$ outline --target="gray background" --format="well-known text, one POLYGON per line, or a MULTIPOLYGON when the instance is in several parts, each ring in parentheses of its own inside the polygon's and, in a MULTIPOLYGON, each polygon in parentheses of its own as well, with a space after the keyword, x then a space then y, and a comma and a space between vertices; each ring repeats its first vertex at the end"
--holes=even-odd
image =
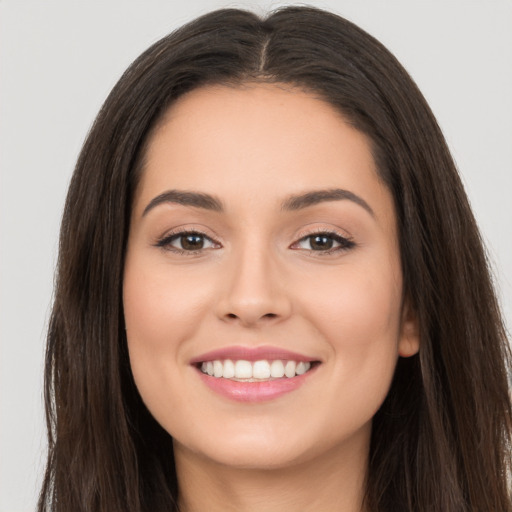
MULTIPOLYGON (((42 398, 43 343, 51 299, 59 222, 68 181, 81 144, 104 98, 129 63, 152 42, 199 14, 218 7, 246 7, 260 13, 288 2, 191 0, 186 2, 111 0, 102 2, 0 0, 0 439, 0 512, 33 511, 44 464, 44 425, 42 398)), ((308 3, 332 10, 352 20, 382 41, 403 63, 423 91, 439 121, 459 167, 491 256, 508 326, 512 326, 512 34, 512 1, 431 0, 424 2, 409 0, 312 1, 308 3)))

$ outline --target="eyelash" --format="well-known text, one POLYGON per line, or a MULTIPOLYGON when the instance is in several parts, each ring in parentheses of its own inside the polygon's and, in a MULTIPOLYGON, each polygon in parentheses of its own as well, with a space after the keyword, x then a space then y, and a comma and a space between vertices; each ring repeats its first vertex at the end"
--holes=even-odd
POLYGON ((331 231, 323 229, 319 229, 300 236, 298 241, 293 243, 291 247, 295 246, 308 239, 311 239, 315 237, 323 237, 328 238, 339 244, 339 246, 326 250, 322 251, 310 249, 304 249, 316 256, 327 256, 335 253, 348 251, 356 246, 355 242, 350 238, 336 231, 331 231))
POLYGON ((202 231, 195 229, 191 230, 185 230, 172 232, 166 235, 162 238, 157 241, 156 246, 175 253, 182 255, 191 256, 199 254, 206 249, 203 248, 195 250, 186 250, 171 246, 171 243, 175 240, 179 239, 186 236, 198 236, 210 241, 213 245, 221 246, 202 231))
MULTIPOLYGON (((325 250, 303 249, 316 256, 323 256, 330 255, 334 253, 348 251, 356 246, 355 242, 351 239, 335 231, 331 231, 319 229, 318 231, 311 232, 302 236, 289 247, 295 250, 301 250, 293 247, 309 239, 321 236, 328 238, 339 244, 339 246, 325 250)), ((194 229, 192 230, 187 230, 172 232, 166 235, 157 241, 155 246, 181 255, 192 256, 197 255, 210 248, 203 248, 195 250, 186 250, 171 246, 172 242, 186 236, 199 236, 215 245, 220 247, 220 244, 203 232, 199 230, 194 229)))

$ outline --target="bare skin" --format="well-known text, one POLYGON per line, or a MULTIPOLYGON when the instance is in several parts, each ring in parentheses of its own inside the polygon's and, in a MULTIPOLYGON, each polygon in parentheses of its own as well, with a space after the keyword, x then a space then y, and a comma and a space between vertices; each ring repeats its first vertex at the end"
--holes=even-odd
POLYGON ((125 269, 123 296, 130 362, 137 387, 148 409, 174 440, 181 508, 187 512, 205 511, 270 512, 280 510, 361 512, 372 419, 387 394, 397 359, 415 354, 419 347, 416 318, 402 302, 402 280, 395 215, 391 195, 378 176, 366 137, 349 125, 331 106, 307 93, 285 86, 249 84, 238 88, 211 86, 193 91, 176 101, 150 140, 146 163, 136 196, 131 222, 125 269), (291 351, 314 363, 297 388, 270 398, 243 401, 224 395, 205 382, 214 382, 195 361, 210 351, 270 347, 291 351))
POLYGON ((178 466, 180 477, 180 509, 184 512, 192 512, 204 510, 234 512, 241 510, 245 512, 267 512, 296 511, 307 512, 330 511, 361 511, 362 493, 367 454, 354 452, 351 460, 344 459, 345 473, 340 466, 340 457, 347 457, 346 452, 331 451, 329 458, 317 463, 313 461, 282 469, 266 470, 238 469, 234 471, 229 466, 223 468, 193 454, 187 452, 186 448, 179 447, 178 466))

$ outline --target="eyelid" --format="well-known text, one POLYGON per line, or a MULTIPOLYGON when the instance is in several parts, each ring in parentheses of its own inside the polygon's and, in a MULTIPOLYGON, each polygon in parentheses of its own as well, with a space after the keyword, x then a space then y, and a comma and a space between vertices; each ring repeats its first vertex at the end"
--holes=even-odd
POLYGON ((196 255, 200 253, 211 249, 212 247, 193 250, 186 250, 171 246, 170 243, 175 239, 188 234, 196 234, 201 236, 210 241, 215 247, 214 248, 221 248, 222 244, 213 236, 207 233, 202 229, 192 225, 193 226, 181 226, 170 230, 160 237, 159 236, 153 245, 168 251, 180 254, 192 255, 196 255))
POLYGON ((339 252, 343 252, 351 249, 356 246, 356 244, 351 236, 333 227, 328 228, 318 227, 311 230, 298 233, 296 241, 291 244, 290 248, 297 250, 302 250, 317 256, 327 255, 339 252), (304 240, 310 237, 314 237, 316 235, 324 235, 329 236, 339 243, 339 247, 328 249, 330 250, 320 251, 295 248, 295 246, 304 240))
POLYGON ((306 237, 311 236, 322 234, 332 235, 336 235, 344 239, 348 240, 352 240, 351 235, 339 228, 332 226, 317 226, 310 228, 305 228, 298 232, 296 236, 296 240, 300 240, 306 237))
MULTIPOLYGON (((157 239, 153 245, 168 251, 190 256, 199 254, 212 249, 223 248, 222 244, 218 241, 217 237, 207 233, 205 229, 199 228, 193 225, 187 225, 173 228, 157 239), (178 238, 188 234, 196 234, 202 236, 214 245, 214 247, 208 247, 195 250, 186 250, 171 246, 171 242, 178 238)), ((352 249, 356 244, 351 236, 339 229, 332 227, 318 227, 307 230, 305 229, 297 234, 294 242, 288 247, 291 249, 305 251, 316 256, 327 255, 335 253, 342 252, 352 249), (340 246, 329 249, 323 250, 306 249, 297 247, 299 243, 310 237, 314 237, 316 235, 324 235, 333 239, 340 246)))

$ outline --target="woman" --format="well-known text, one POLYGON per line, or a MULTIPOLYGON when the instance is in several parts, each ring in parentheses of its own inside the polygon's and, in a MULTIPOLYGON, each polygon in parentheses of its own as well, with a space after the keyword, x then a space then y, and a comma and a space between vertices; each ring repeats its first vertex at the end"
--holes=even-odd
POLYGON ((50 439, 48 465, 39 510, 232 510, 449 511, 512 510, 507 480, 510 474, 511 410, 507 382, 510 354, 477 228, 442 134, 420 92, 394 57, 373 38, 342 18, 316 9, 288 7, 262 20, 246 11, 224 10, 205 15, 155 44, 131 66, 108 97, 82 150, 68 195, 62 227, 56 296, 48 337, 46 398, 50 439))

